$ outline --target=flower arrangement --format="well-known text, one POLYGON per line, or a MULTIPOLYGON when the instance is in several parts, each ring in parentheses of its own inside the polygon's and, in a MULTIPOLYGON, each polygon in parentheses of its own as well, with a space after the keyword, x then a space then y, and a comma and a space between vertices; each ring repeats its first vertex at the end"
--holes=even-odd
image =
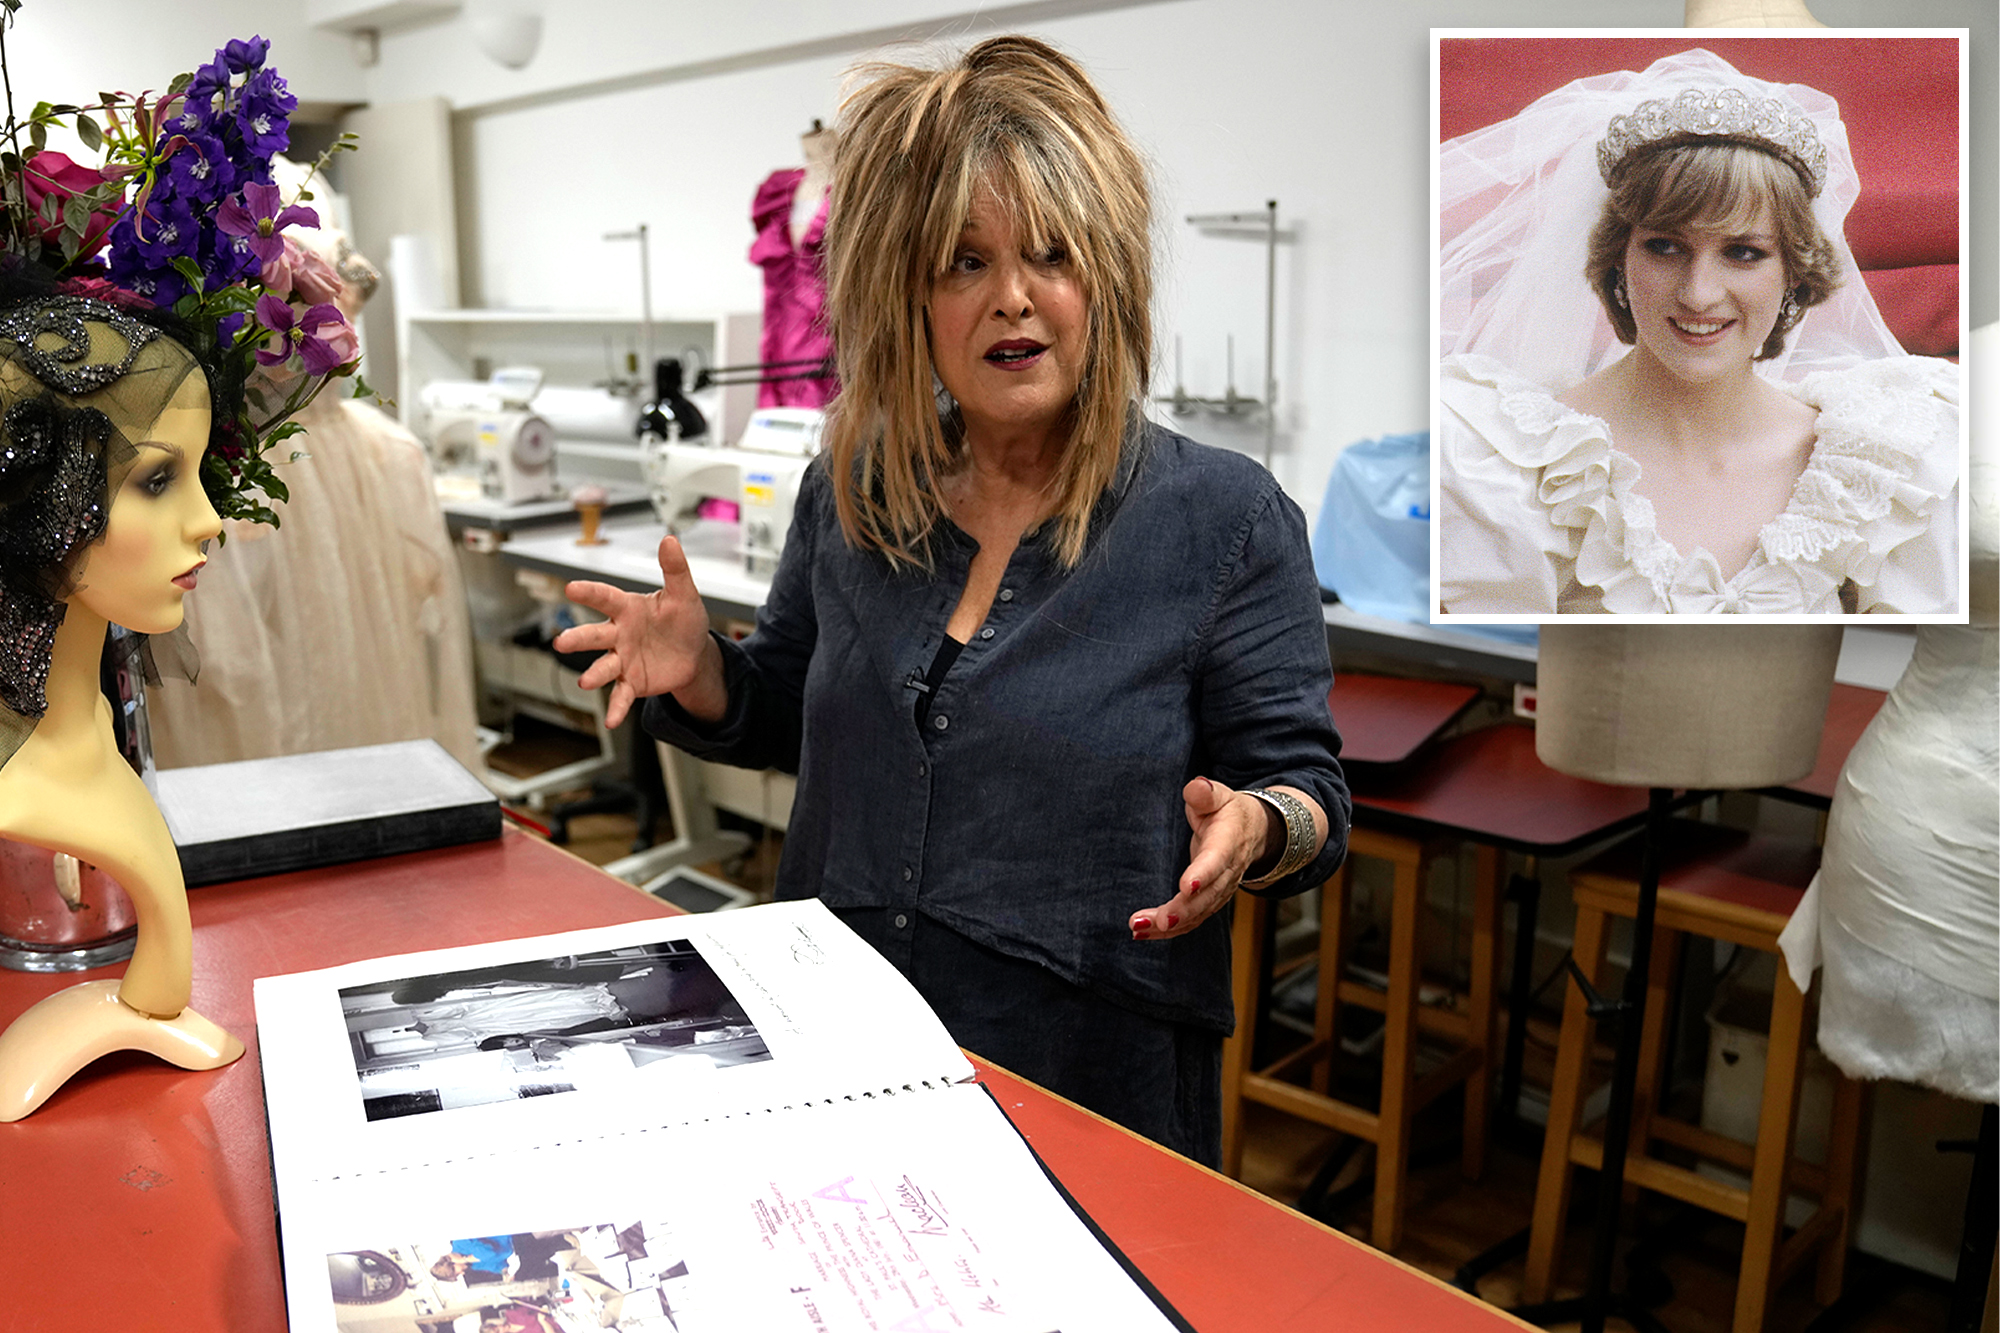
MULTIPOLYGON (((37 104, 26 118, 17 118, 8 87, 5 126, 0 128, 0 267, 37 269, 60 290, 129 307, 167 307, 191 332, 192 349, 210 369, 217 416, 201 475, 220 516, 277 524, 270 502, 289 498, 273 466, 273 448, 304 429, 294 418, 333 379, 353 375, 358 365, 358 337, 334 302, 340 279, 289 232, 320 225, 307 187, 288 202, 273 182, 272 159, 288 147, 290 115, 298 103, 268 59, 269 42, 256 36, 227 42, 207 65, 175 78, 164 95, 100 93, 92 104, 37 104), (49 130, 68 127, 85 150, 102 156, 95 165, 47 148, 49 130)), ((22 0, 0 0, 0 77, 5 75, 5 27, 22 0)), ((308 172, 307 185, 331 154, 354 147, 353 135, 344 135, 308 172)))

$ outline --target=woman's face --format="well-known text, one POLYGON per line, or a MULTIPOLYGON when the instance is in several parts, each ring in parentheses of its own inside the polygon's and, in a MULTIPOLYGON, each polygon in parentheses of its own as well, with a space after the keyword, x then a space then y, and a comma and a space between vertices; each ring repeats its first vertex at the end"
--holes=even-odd
POLYGON ((1085 368, 1088 321, 1087 301, 1069 254, 1057 245, 1042 253, 1027 254, 1008 211, 988 188, 977 190, 949 269, 934 281, 928 305, 930 349, 937 375, 960 406, 969 440, 1052 432, 1071 408, 1085 368))
POLYGON ((1671 232, 1636 227, 1625 250, 1626 283, 1638 349, 1679 378, 1695 384, 1747 371, 1777 321, 1788 281, 1770 208, 1766 203, 1747 226, 1726 231, 1695 225, 1671 232))
POLYGON ((183 617, 182 599, 195 585, 196 573, 204 562, 200 545, 218 534, 222 526, 201 485, 199 471, 210 430, 210 402, 206 380, 197 372, 187 376, 157 420, 138 437, 136 457, 116 494, 112 496, 104 539, 86 549, 72 601, 114 623, 143 633, 163 633, 178 627, 183 617))

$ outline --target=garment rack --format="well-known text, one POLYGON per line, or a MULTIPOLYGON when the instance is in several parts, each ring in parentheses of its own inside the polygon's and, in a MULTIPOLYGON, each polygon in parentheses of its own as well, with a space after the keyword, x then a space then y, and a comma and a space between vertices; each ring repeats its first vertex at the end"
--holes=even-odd
POLYGON ((1176 382, 1173 394, 1157 400, 1171 404, 1177 413, 1199 408, 1219 411, 1232 415, 1245 410, 1261 409, 1264 419, 1264 464, 1268 470, 1274 462, 1276 409, 1278 390, 1275 368, 1275 324, 1276 256, 1279 237, 1277 200, 1270 199, 1261 211, 1187 215, 1185 222, 1199 229, 1220 234, 1261 238, 1266 248, 1265 335, 1265 387, 1261 400, 1236 394, 1233 373, 1233 337, 1229 344, 1229 381, 1224 398, 1203 398, 1187 394, 1180 380, 1177 339, 1176 382))

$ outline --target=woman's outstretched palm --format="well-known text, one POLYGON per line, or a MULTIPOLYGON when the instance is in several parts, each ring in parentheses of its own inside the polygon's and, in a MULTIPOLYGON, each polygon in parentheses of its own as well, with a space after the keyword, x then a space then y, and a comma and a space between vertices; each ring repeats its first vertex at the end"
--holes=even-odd
POLYGON ((580 581, 568 583, 564 592, 571 601, 606 616, 604 621, 572 627, 556 637, 555 646, 559 652, 600 651, 603 655, 580 676, 579 685, 586 690, 612 684, 605 717, 607 727, 620 725, 635 700, 671 692, 695 716, 720 715, 723 694, 720 659, 708 636, 708 616, 692 578, 684 552, 676 538, 668 536, 661 540, 658 556, 664 586, 659 591, 643 594, 624 591, 603 583, 580 581))

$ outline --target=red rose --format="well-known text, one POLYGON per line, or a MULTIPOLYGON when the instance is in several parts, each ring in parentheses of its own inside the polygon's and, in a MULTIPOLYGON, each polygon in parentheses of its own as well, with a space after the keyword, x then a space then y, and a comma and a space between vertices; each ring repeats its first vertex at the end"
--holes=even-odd
POLYGON ((105 279, 94 276, 76 276, 59 281, 56 285, 58 292, 93 299, 124 308, 144 310, 157 308, 155 303, 117 286, 105 279))
MULTIPOLYGON (((51 195, 64 202, 99 186, 107 177, 100 169, 74 162, 62 153, 44 150, 27 160, 22 173, 22 182, 29 211, 36 221, 40 222, 42 199, 51 195)), ((77 258, 84 258, 94 254, 105 244, 108 232, 120 211, 115 204, 92 214, 77 258)), ((63 229, 60 217, 56 223, 43 225, 42 236, 46 244, 59 246, 63 229)))

